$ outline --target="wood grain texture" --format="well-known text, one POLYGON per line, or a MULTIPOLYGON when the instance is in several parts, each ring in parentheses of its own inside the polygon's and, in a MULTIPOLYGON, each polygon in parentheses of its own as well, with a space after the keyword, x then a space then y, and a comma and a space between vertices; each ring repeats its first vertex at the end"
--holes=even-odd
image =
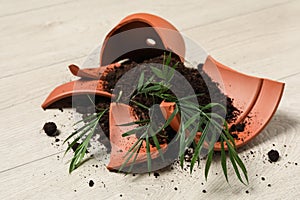
POLYGON ((63 0, 45 1, 29 0, 20 2, 13 1, 0 1, 0 93, 1 131, 0 150, 2 160, 0 164, 0 199, 148 199, 297 199, 300 195, 299 189, 300 161, 299 157, 300 149, 300 119, 299 101, 300 97, 300 68, 297 61, 300 54, 300 4, 299 0, 247 1, 229 0, 218 2, 204 0, 170 1, 139 1, 119 0, 103 1, 63 0), (41 132, 42 126, 47 121, 55 121, 61 132, 61 141, 73 130, 74 116, 71 111, 44 111, 39 107, 52 88, 73 78, 68 71, 67 66, 72 63, 82 64, 89 53, 101 43, 106 33, 123 17, 134 12, 149 12, 165 17, 187 36, 207 49, 213 57, 237 70, 250 74, 280 80, 287 84, 279 109, 269 124, 260 135, 239 151, 248 168, 250 180, 248 187, 240 184, 230 167, 230 186, 224 180, 218 156, 213 162, 208 182, 205 182, 203 175, 204 161, 192 175, 175 165, 175 169, 166 169, 160 172, 159 177, 145 175, 127 176, 108 172, 105 167, 108 158, 100 148, 96 148, 97 156, 85 164, 71 175, 67 174, 69 154, 62 160, 64 146, 41 132), (277 163, 269 163, 265 154, 272 149, 278 150, 281 156, 277 163), (89 179, 95 182, 94 188, 88 186, 89 179))

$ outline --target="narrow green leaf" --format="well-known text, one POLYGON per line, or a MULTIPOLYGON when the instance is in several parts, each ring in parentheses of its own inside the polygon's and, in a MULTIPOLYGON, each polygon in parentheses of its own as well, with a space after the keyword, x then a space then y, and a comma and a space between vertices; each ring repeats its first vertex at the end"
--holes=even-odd
POLYGON ((172 55, 172 53, 170 52, 164 64, 168 66, 169 66, 171 61, 172 55))
POLYGON ((159 153, 159 154, 163 161, 164 161, 164 157, 162 152, 161 149, 159 142, 156 135, 152 135, 152 138, 154 142, 155 146, 159 153))
POLYGON ((209 125, 207 124, 206 124, 199 141, 198 142, 197 146, 196 147, 192 158, 190 168, 190 170, 191 172, 195 164, 199 157, 199 154, 204 142, 205 138, 207 134, 209 125))
POLYGON ((151 67, 153 66, 150 67, 153 73, 159 78, 163 79, 166 77, 163 76, 163 72, 159 69, 155 67, 151 67))
POLYGON ((135 153, 135 156, 133 162, 132 162, 128 172, 131 172, 134 165, 136 161, 138 155, 142 146, 142 141, 137 148, 137 151, 133 152, 135 153))
POLYGON ((239 171, 239 170, 233 157, 229 151, 229 157, 231 161, 232 165, 237 176, 240 181, 241 182, 246 185, 242 179, 240 174, 239 171))
POLYGON ((149 109, 148 110, 150 109, 146 106, 136 101, 132 100, 130 101, 141 107, 145 109, 149 109))
POLYGON ((144 70, 141 74, 141 75, 138 82, 137 90, 140 91, 144 83, 144 70))
POLYGON ((84 118, 81 120, 80 120, 73 124, 73 126, 75 126, 82 122, 91 121, 89 120, 94 118, 95 120, 97 117, 97 115, 95 114, 93 114, 89 116, 84 118))
POLYGON ((148 172, 150 173, 151 171, 151 161, 150 146, 149 137, 150 136, 146 135, 146 145, 147 159, 148 172))
POLYGON ((227 182, 228 182, 227 167, 226 155, 224 145, 224 141, 225 140, 221 139, 221 163, 223 171, 225 177, 227 182))
POLYGON ((137 127, 134 129, 128 131, 122 134, 122 137, 126 137, 130 135, 135 134, 139 131, 143 129, 144 129, 143 125, 142 127, 137 127))
POLYGON ((148 119, 144 119, 146 120, 141 120, 127 123, 116 125, 119 126, 129 126, 134 125, 146 123, 151 121, 148 119))
POLYGON ((213 107, 219 106, 220 107, 226 111, 226 106, 225 108, 222 104, 218 103, 210 103, 206 105, 201 108, 201 110, 205 110, 210 109, 213 107))
MULTIPOLYGON (((124 162, 122 164, 118 171, 121 172, 123 169, 127 164, 132 157, 134 155, 138 148, 134 148, 138 145, 139 142, 141 146, 143 142, 142 140, 137 140, 139 141, 136 141, 134 146, 131 147, 131 150, 127 151, 125 156, 123 157, 126 158, 124 162)), ((134 163, 135 162, 131 163, 134 164, 134 163)), ((137 157, 137 154, 136 155, 137 157)))
POLYGON ((213 155, 214 151, 212 150, 214 149, 210 150, 208 154, 206 163, 205 168, 205 178, 207 182, 207 179, 208 175, 212 160, 213 155))

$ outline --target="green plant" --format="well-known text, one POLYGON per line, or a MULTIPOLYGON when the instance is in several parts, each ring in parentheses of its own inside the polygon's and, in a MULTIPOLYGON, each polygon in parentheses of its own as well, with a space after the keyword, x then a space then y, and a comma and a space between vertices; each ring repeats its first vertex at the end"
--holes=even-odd
MULTIPOLYGON (((204 148, 208 151, 205 168, 205 178, 207 179, 214 153, 214 142, 208 142, 208 146, 204 145, 207 139, 215 142, 219 133, 221 146, 221 165, 226 181, 228 181, 227 166, 227 157, 224 146, 226 143, 228 150, 228 155, 238 179, 244 184, 248 183, 248 177, 246 168, 235 149, 235 142, 229 132, 226 120, 221 116, 216 113, 212 113, 211 110, 214 107, 219 107, 226 110, 226 108, 217 103, 211 103, 204 106, 200 106, 189 100, 202 95, 200 94, 194 95, 178 99, 170 90, 172 86, 171 81, 173 79, 177 63, 170 67, 171 59, 171 54, 164 56, 163 64, 161 69, 154 67, 150 68, 153 74, 148 80, 145 80, 145 75, 143 71, 139 77, 136 91, 130 99, 130 103, 135 105, 149 112, 149 119, 144 119, 126 124, 122 124, 119 126, 126 126, 134 124, 140 124, 136 128, 127 132, 122 135, 124 137, 134 134, 139 138, 126 153, 124 162, 118 171, 121 171, 133 157, 133 161, 130 166, 129 173, 132 169, 143 144, 145 143, 147 155, 147 163, 148 171, 151 172, 151 157, 150 150, 151 140, 159 153, 160 157, 164 160, 164 156, 161 150, 158 139, 162 130, 169 126, 177 114, 186 123, 182 123, 175 138, 176 141, 179 141, 179 150, 178 155, 181 167, 183 167, 185 150, 192 144, 194 148, 194 153, 191 160, 190 173, 192 173, 195 164, 200 162, 199 155, 204 148), (160 101, 155 103, 160 103, 161 101, 174 102, 174 110, 170 117, 165 122, 159 126, 155 127, 150 126, 150 120, 153 114, 149 107, 134 99, 138 96, 142 96, 146 98, 158 99, 160 101), (202 134, 197 144, 194 140, 198 131, 202 134), (157 77, 161 81, 156 81, 157 77), (241 176, 241 171, 244 177, 241 176)), ((92 114, 86 119, 80 121, 88 121, 87 123, 69 136, 65 142, 76 136, 74 140, 68 147, 66 153, 70 150, 74 144, 81 140, 82 142, 75 152, 70 164, 69 172, 70 173, 82 163, 89 142, 95 131, 97 124, 107 109, 105 109, 96 114, 92 114)), ((116 100, 117 103, 122 97, 122 90, 116 100)))
MULTIPOLYGON (((205 137, 206 139, 210 131, 210 141, 207 150, 208 151, 205 169, 205 178, 207 179, 214 152, 214 141, 216 141, 217 134, 220 133, 221 151, 221 164, 226 181, 228 181, 227 166, 227 158, 225 150, 224 143, 227 145, 229 158, 236 174, 239 180, 245 184, 240 172, 241 170, 247 183, 248 183, 248 177, 246 168, 236 151, 235 146, 235 141, 229 132, 226 120, 218 114, 210 112, 211 108, 218 106, 226 110, 226 108, 220 104, 216 103, 211 103, 204 106, 200 106, 189 100, 192 96, 177 99, 175 95, 169 92, 172 85, 170 83, 174 75, 177 64, 170 67, 169 66, 171 59, 171 53, 164 61, 162 69, 151 67, 152 72, 159 78, 163 80, 158 82, 154 81, 155 77, 153 75, 148 81, 144 81, 144 74, 142 72, 138 82, 137 92, 132 97, 130 101, 145 109, 149 109, 148 107, 133 99, 138 95, 144 95, 145 98, 151 98, 158 97, 162 101, 175 102, 175 108, 172 114, 161 127, 156 130, 152 129, 149 124, 145 126, 138 127, 123 134, 123 138, 133 134, 139 135, 138 140, 134 143, 125 156, 126 160, 125 161, 119 170, 120 171, 124 168, 134 155, 135 156, 128 171, 131 171, 143 143, 146 142, 147 160, 148 172, 152 171, 151 170, 150 138, 152 138, 162 160, 164 160, 157 137, 163 129, 170 125, 171 122, 177 114, 180 114, 181 119, 186 119, 184 123, 181 124, 177 134, 176 140, 179 140, 179 152, 178 154, 181 167, 183 167, 185 150, 190 146, 191 142, 195 150, 191 161, 190 170, 191 174, 195 165, 195 163, 200 161, 199 154, 204 147, 205 137), (199 141, 196 145, 194 141, 196 135, 199 131, 202 133, 199 141), (143 130, 143 134, 135 134, 140 131, 143 130), (189 133, 187 137, 186 135, 187 129, 189 133)), ((141 124, 145 123, 145 119, 128 124, 124 124, 122 125, 141 124)), ((199 94, 194 96, 195 97, 202 94, 199 94)), ((150 116, 151 119, 151 113, 149 110, 150 116)))

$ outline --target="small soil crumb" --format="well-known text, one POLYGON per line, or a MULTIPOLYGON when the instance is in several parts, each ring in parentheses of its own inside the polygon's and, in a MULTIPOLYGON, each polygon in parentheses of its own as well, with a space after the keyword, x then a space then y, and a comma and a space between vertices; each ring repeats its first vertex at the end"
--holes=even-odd
POLYGON ((271 184, 266 185, 269 187, 271 187, 271 184))
POLYGON ((249 191, 248 190, 244 191, 248 194, 249 194, 249 191))
POLYGON ((120 198, 121 197, 124 195, 120 194, 120 198))
POLYGON ((74 190, 74 192, 77 192, 77 190, 74 190))
POLYGON ((56 137, 55 142, 59 142, 60 140, 61 139, 57 138, 56 137))
POLYGON ((155 179, 156 178, 159 176, 160 176, 160 174, 156 172, 154 172, 155 179))
POLYGON ((48 122, 44 124, 43 129, 48 136, 52 137, 57 135, 58 133, 56 124, 53 122, 48 122))
POLYGON ((202 190, 203 193, 207 193, 207 191, 206 190, 202 190))
POLYGON ((265 181, 265 177, 261 177, 261 180, 264 181, 265 181))
POLYGON ((277 150, 271 150, 268 152, 268 156, 270 160, 270 161, 274 162, 278 161, 279 157, 279 154, 277 150))
POLYGON ((179 189, 176 187, 174 187, 174 190, 177 191, 179 189))
POLYGON ((89 181, 89 186, 92 187, 94 186, 94 181, 92 180, 89 181))
POLYGON ((243 132, 245 128, 245 123, 241 123, 237 124, 233 124, 230 129, 229 131, 232 132, 243 132))
POLYGON ((186 149, 184 158, 186 162, 191 162, 193 156, 194 150, 193 148, 190 148, 186 149))

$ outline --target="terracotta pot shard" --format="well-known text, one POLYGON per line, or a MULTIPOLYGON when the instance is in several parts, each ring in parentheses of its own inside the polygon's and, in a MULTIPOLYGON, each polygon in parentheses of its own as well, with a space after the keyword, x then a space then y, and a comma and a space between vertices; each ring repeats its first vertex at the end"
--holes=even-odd
MULTIPOLYGON (((121 136, 128 131, 135 129, 139 125, 130 125, 122 126, 122 125, 134 122, 138 120, 133 114, 133 110, 130 106, 120 103, 110 103, 109 121, 110 125, 109 124, 110 130, 110 142, 112 147, 111 152, 109 165, 108 163, 107 168, 113 171, 119 170, 129 155, 127 153, 135 142, 139 140, 135 134, 133 134, 125 137, 121 136)), ((144 140, 138 153, 134 153, 134 154, 123 167, 123 171, 129 168, 132 163, 137 164, 143 163, 147 161, 147 157, 146 144, 144 140), (137 156, 135 160, 135 155, 137 156)), ((158 150, 150 144, 150 152, 152 160, 157 159, 160 155, 158 150)), ((160 147, 162 153, 165 153, 167 149, 167 144, 161 144, 160 147)), ((160 109, 164 110, 163 108, 160 109)))
POLYGON ((99 77, 106 75, 106 71, 115 67, 120 67, 122 63, 114 63, 106 66, 101 66, 97 68, 91 68, 81 69, 77 66, 73 64, 69 66, 70 71, 73 75, 81 78, 81 79, 63 84, 57 87, 51 92, 42 105, 42 109, 53 108, 57 108, 58 102, 65 100, 68 98, 72 98, 73 96, 86 95, 88 94, 102 96, 110 99, 113 95, 110 93, 105 91, 103 87, 104 83, 99 77))

